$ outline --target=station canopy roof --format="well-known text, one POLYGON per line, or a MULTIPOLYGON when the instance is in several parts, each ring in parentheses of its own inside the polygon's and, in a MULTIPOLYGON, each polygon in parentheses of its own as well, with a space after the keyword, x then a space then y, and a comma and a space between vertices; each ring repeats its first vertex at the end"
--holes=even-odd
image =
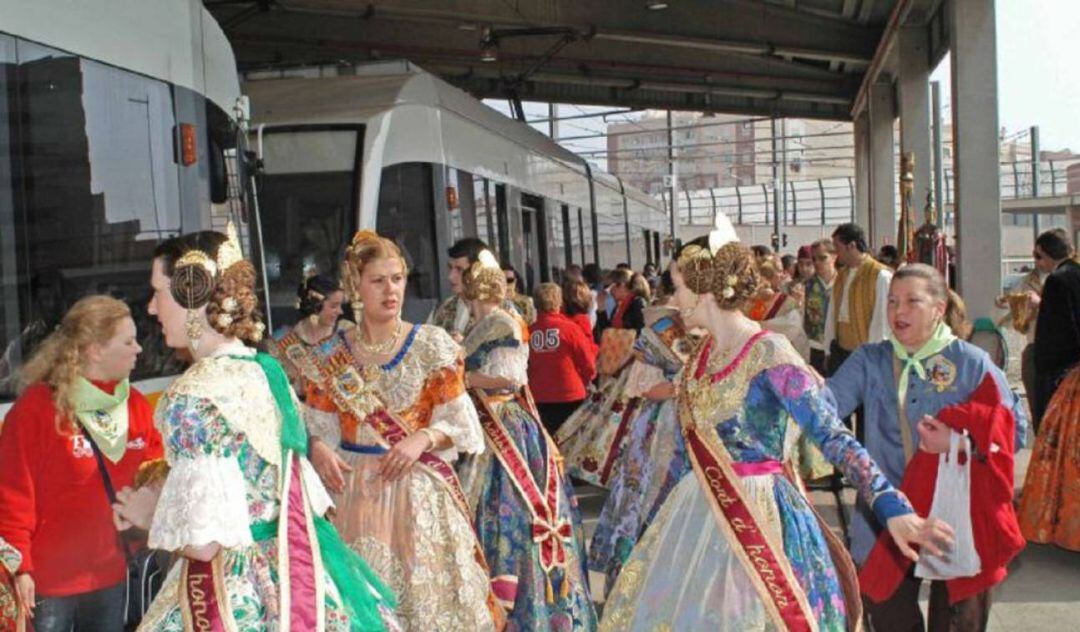
POLYGON ((204 0, 231 40, 241 71, 342 64, 345 68, 375 60, 405 58, 480 98, 517 98, 534 101, 850 120, 866 76, 885 71, 892 34, 899 25, 930 27, 941 12, 941 0, 513 0, 204 0))

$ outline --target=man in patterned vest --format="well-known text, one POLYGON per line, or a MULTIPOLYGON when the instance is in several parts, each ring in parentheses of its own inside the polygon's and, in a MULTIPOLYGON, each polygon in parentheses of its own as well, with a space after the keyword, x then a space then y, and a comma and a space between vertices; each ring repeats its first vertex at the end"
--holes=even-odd
MULTIPOLYGON (((891 269, 874 259, 869 251, 864 230, 855 223, 847 223, 838 227, 832 234, 837 263, 843 266, 837 276, 832 289, 832 299, 829 303, 823 346, 828 350, 827 367, 830 375, 836 371, 848 356, 864 343, 884 341, 888 338, 887 302, 888 290, 892 277, 891 269)), ((856 428, 856 436, 862 441, 862 428, 860 423, 856 428)))

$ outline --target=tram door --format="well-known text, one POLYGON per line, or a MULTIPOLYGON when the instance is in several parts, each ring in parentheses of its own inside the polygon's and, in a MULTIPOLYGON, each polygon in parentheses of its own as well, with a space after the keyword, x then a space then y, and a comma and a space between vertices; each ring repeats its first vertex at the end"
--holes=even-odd
POLYGON ((521 194, 521 213, 523 238, 524 270, 518 270, 525 282, 524 292, 532 295, 535 288, 542 280, 542 273, 546 264, 545 249, 543 223, 544 218, 543 209, 543 199, 538 197, 525 194, 521 194))

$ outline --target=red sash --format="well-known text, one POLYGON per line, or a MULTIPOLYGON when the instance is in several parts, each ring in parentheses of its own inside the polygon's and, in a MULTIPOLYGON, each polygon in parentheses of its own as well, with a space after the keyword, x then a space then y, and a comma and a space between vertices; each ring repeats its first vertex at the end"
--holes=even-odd
MULTIPOLYGON (((718 440, 713 446, 698 431, 693 407, 689 396, 691 379, 703 377, 704 361, 712 344, 705 344, 700 353, 696 371, 684 371, 682 394, 680 401, 682 429, 694 471, 707 495, 718 526, 742 563, 754 585, 770 618, 779 629, 795 632, 809 632, 818 628, 802 588, 797 582, 781 547, 777 549, 760 525, 754 510, 746 501, 741 481, 732 468, 730 456, 718 440)), ((754 341, 764 335, 759 333, 750 340, 730 366, 740 362, 754 341)))
POLYGON ((628 431, 630 424, 643 398, 635 397, 627 401, 621 413, 619 424, 608 448, 606 457, 599 473, 599 481, 601 485, 607 486, 614 465, 621 450, 623 438, 628 431))
POLYGON ((779 628, 796 632, 817 629, 805 597, 786 560, 782 561, 783 552, 774 550, 771 542, 760 527, 752 509, 745 501, 739 480, 731 469, 727 455, 716 456, 692 427, 683 428, 695 472, 706 491, 718 523, 730 542, 738 545, 736 552, 754 582, 772 620, 779 628))
POLYGON ((560 518, 559 501, 562 490, 557 457, 557 449, 536 416, 528 395, 520 396, 519 403, 537 419, 537 427, 544 436, 547 448, 546 477, 542 491, 533 477, 527 462, 484 397, 474 390, 469 391, 479 413, 480 423, 497 459, 505 471, 509 474, 515 488, 525 501, 531 515, 533 541, 539 546, 542 569, 548 574, 555 568, 564 568, 567 560, 565 545, 572 540, 572 526, 569 521, 560 518))
POLYGON ((224 583, 220 554, 209 561, 200 561, 188 558, 183 561, 180 586, 180 608, 185 630, 191 630, 195 632, 233 632, 237 629, 224 583))

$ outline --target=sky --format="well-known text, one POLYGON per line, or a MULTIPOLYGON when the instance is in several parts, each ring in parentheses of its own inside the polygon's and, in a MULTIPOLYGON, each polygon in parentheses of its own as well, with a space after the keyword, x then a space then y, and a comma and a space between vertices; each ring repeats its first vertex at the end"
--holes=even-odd
MULTIPOLYGON (((1038 124, 1043 150, 1057 150, 1068 148, 1080 153, 1080 58, 1077 39, 1080 35, 1080 3, 1076 0, 997 0, 999 122, 1011 134, 1038 124)), ((932 79, 943 81, 943 95, 948 95, 949 61, 947 56, 933 74, 932 79)))

